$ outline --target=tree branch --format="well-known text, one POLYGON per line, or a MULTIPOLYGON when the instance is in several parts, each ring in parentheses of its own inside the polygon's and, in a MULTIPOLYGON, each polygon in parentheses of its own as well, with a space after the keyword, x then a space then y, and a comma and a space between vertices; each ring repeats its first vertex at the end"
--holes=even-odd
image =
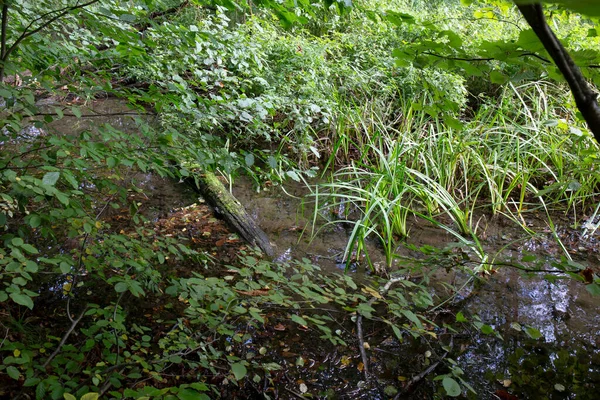
POLYGON ((44 369, 60 351, 66 342, 68 338, 75 328, 80 321, 83 317, 88 308, 88 305, 86 305, 76 320, 73 321, 71 326, 67 332, 66 332, 55 351, 49 356, 42 366, 42 369, 44 369))
POLYGON ((2 15, 0 39, 0 83, 3 81, 5 68, 5 61, 6 61, 4 56, 6 51, 7 28, 8 14, 9 8, 6 0, 0 0, 2 3, 2 12, 1 10, 2 15))
POLYGON ((29 24, 8 50, 3 53, 0 61, 4 65, 10 55, 19 45, 22 41, 44 29, 54 22, 70 12, 96 3, 101 0, 91 0, 80 5, 78 0, 76 5, 48 12, 31 21, 29 24), (29 30, 34 23, 52 14, 56 14, 59 13, 43 23, 38 27, 30 31, 29 30))
POLYGON ((597 96, 591 88, 570 56, 547 23, 540 3, 532 4, 517 4, 518 9, 536 34, 565 78, 575 99, 576 105, 586 121, 590 130, 598 142, 600 142, 600 108, 597 102, 597 96))

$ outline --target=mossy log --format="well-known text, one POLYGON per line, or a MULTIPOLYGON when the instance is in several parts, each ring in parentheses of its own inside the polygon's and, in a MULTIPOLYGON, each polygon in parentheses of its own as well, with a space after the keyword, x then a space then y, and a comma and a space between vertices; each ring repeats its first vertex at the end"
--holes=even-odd
POLYGON ((247 212, 241 203, 230 193, 213 173, 209 172, 204 172, 197 175, 195 184, 197 188, 209 204, 214 207, 216 212, 221 215, 226 222, 250 244, 259 248, 269 257, 273 257, 274 253, 268 237, 247 212))

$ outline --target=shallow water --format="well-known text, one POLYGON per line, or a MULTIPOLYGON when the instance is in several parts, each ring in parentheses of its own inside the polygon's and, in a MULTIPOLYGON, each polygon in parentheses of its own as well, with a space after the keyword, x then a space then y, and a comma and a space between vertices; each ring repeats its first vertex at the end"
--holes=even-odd
MULTIPOLYGON (((472 398, 497 399, 508 393, 518 395, 522 398, 597 398, 594 388, 600 384, 600 315, 598 311, 599 300, 588 293, 583 283, 567 278, 551 283, 539 275, 530 277, 511 267, 503 267, 487 277, 476 293, 466 301, 462 312, 468 316, 478 315, 483 323, 490 325, 498 335, 475 332, 459 340, 461 352, 456 361, 464 372, 463 379, 478 391, 472 398), (536 340, 531 339, 524 331, 529 328, 537 330, 542 336, 536 340)), ((326 270, 337 271, 345 267, 342 257, 350 232, 340 225, 333 225, 322 230, 311 240, 312 207, 310 193, 300 185, 291 185, 285 188, 294 198, 274 188, 259 193, 253 190, 250 184, 242 180, 235 183, 233 192, 251 212, 274 243, 279 260, 287 260, 294 257, 307 257, 326 270)), ((552 269, 550 262, 560 257, 550 236, 530 239, 522 229, 513 227, 500 220, 486 221, 484 248, 498 260, 519 259, 523 253, 535 253, 544 263, 543 268, 552 269)), ((453 242, 454 238, 441 229, 413 224, 408 242, 418 247, 426 245, 441 248, 453 242)), ((448 273, 435 275, 440 279, 458 282, 465 279, 460 274, 448 273)), ((383 257, 376 243, 371 243, 368 250, 377 262, 382 262, 383 257)), ((402 351, 395 342, 386 349, 392 353, 402 351)), ((406 256, 418 256, 418 252, 403 249, 401 253, 406 256)), ((597 271, 598 265, 586 264, 597 271)), ((588 258, 589 254, 580 254, 581 259, 588 258)), ((537 222, 532 218, 531 225, 537 222)))
MULTIPOLYGON (((567 279, 551 283, 539 276, 527 278, 514 268, 504 267, 486 278, 478 288, 468 285, 465 295, 476 290, 462 305, 464 314, 469 316, 478 315, 483 323, 490 325, 503 339, 493 334, 484 335, 471 328, 458 335, 455 346, 460 351, 453 353, 458 365, 464 372, 463 379, 478 392, 471 398, 490 399, 502 398, 504 392, 517 395, 521 398, 596 398, 594 386, 600 387, 600 316, 598 312, 599 299, 591 296, 582 283, 567 279), (541 338, 533 341, 523 331, 529 327, 539 330, 541 338)), ((312 226, 312 198, 305 186, 293 184, 286 186, 287 195, 277 186, 257 192, 248 180, 238 179, 233 186, 234 193, 267 234, 274 245, 277 262, 307 257, 326 271, 341 272, 346 266, 343 256, 351 229, 339 224, 312 226)), ((521 229, 512 227, 502 220, 482 218, 480 226, 480 235, 488 252, 493 255, 503 249, 504 259, 519 258, 525 252, 532 252, 548 263, 560 256, 549 236, 529 240, 521 229)), ((142 211, 151 221, 163 218, 177 208, 196 202, 196 195, 185 185, 150 174, 137 173, 130 176, 148 197, 142 211)), ((377 350, 372 353, 375 360, 373 367, 389 384, 398 385, 395 375, 406 373, 406 365, 397 364, 423 358, 423 347, 402 345, 390 338, 382 338, 377 350)), ((100 123, 110 123, 126 132, 136 129, 132 117, 124 115, 106 115, 80 120, 67 117, 53 124, 51 128, 76 133, 100 123)), ((427 246, 441 249, 456 240, 446 232, 414 221, 408 242, 416 247, 427 246)), ((331 366, 319 372, 320 385, 326 388, 328 382, 338 382, 339 356, 332 349, 320 363, 331 366)), ((375 398, 357 387, 362 375, 355 371, 352 378, 335 386, 344 385, 348 398, 375 398)), ((109 100, 93 105, 95 112, 117 114, 129 111, 118 101, 109 100)), ((369 242, 368 250, 375 264, 383 265, 384 258, 376 242, 369 242)), ((465 280, 464 274, 451 272, 436 275, 436 279, 460 283, 465 280)), ((597 271, 600 264, 593 253, 598 249, 578 255, 597 271)), ((432 384, 424 381, 417 397, 432 398, 432 384)), ((407 257, 422 257, 418 251, 404 248, 398 252, 407 257)), ((541 231, 544 227, 543 222, 532 218, 530 224, 541 231)), ((352 272, 357 278, 366 271, 363 264, 352 272)), ((322 353, 327 353, 327 349, 318 349, 322 353)), ((56 290, 62 290, 62 283, 56 290)))

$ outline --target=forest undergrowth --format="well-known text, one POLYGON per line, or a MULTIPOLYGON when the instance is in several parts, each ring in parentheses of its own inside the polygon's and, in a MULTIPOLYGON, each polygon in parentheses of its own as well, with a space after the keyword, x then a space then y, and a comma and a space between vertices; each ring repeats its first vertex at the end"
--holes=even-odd
MULTIPOLYGON (((167 399, 239 398, 399 398, 409 396, 481 398, 456 360, 474 336, 501 337, 499 331, 481 317, 462 312, 464 287, 479 288, 506 263, 527 273, 544 270, 549 280, 572 278, 593 295, 600 294, 598 269, 576 256, 562 233, 566 220, 578 237, 594 240, 598 222, 598 147, 577 111, 570 93, 535 36, 509 2, 357 0, 351 9, 338 2, 267 3, 263 8, 225 2, 165 1, 34 1, 2 2, 0 110, 0 223, 3 245, 0 251, 0 397, 26 399, 162 398, 167 399), (277 264, 245 245, 203 203, 169 207, 162 216, 149 211, 148 203, 159 194, 148 186, 149 177, 161 177, 176 185, 205 172, 216 171, 232 185, 241 174, 251 177, 258 191, 279 190, 289 180, 308 183, 312 194, 305 202, 314 206, 314 234, 340 225, 351 234, 342 261, 359 263, 367 275, 325 271, 308 258, 277 264), (481 218, 500 219, 521 229, 525 238, 551 234, 561 252, 510 259, 489 252, 482 234, 481 218), (453 238, 446 248, 414 248, 418 258, 398 255, 418 224, 445 231, 453 238), (366 243, 375 243, 384 255, 385 265, 373 263, 366 243), (437 281, 440 274, 453 272, 462 279, 456 285, 437 281), (529 223, 529 215, 545 220, 545 233, 529 223), (117 98, 119 110, 101 107, 117 98)), ((597 19, 548 5, 553 26, 592 84, 599 84, 597 19)), ((549 384, 555 377, 544 375, 539 389, 590 398, 594 377, 583 378, 584 363, 562 355, 573 379, 559 389, 549 384)), ((528 394, 531 384, 515 380, 512 386, 489 382, 489 393, 528 394)), ((519 325, 518 339, 534 344, 542 335, 534 325, 519 325)))

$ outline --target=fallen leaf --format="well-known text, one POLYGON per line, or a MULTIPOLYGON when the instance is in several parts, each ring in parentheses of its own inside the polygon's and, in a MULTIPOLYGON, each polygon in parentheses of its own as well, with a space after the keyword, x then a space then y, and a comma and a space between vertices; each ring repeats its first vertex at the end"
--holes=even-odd
POLYGON ((280 323, 276 325, 272 328, 278 331, 285 331, 286 329, 286 327, 282 324, 280 323))
POLYGON ((382 299, 383 298, 379 293, 379 292, 372 288, 367 286, 366 286, 361 289, 361 291, 364 293, 369 294, 374 297, 378 299, 382 299))
POLYGON ((308 389, 306 384, 302 383, 299 386, 299 391, 304 394, 305 393, 306 393, 308 389))
POLYGON ((351 360, 350 358, 346 356, 342 356, 341 360, 342 368, 346 367, 351 364, 351 360))

